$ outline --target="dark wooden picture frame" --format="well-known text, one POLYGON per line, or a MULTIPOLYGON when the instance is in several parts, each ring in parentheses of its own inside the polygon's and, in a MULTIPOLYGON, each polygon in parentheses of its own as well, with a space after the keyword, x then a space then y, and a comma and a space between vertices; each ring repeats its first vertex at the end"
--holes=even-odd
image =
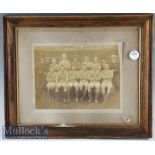
POLYGON ((91 125, 81 125, 74 127, 56 127, 48 126, 49 132, 48 137, 51 138, 148 138, 152 136, 152 72, 151 68, 152 62, 152 45, 153 23, 153 14, 72 14, 57 14, 59 15, 45 16, 4 16, 4 48, 5 70, 5 120, 5 125, 18 125, 17 116, 17 81, 16 58, 17 57, 16 50, 16 45, 15 30, 20 27, 23 28, 56 27, 60 28, 67 27, 107 27, 111 26, 116 27, 122 26, 125 27, 129 27, 138 26, 142 28, 142 44, 140 79, 140 123, 136 125, 127 126, 123 125, 99 125, 95 126, 91 125))

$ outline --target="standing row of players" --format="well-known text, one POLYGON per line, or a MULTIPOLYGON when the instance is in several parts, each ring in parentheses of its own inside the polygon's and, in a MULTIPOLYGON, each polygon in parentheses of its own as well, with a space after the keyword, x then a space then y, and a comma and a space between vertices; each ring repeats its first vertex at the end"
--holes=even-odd
MULTIPOLYGON (((63 102, 70 102, 72 97, 73 97, 72 92, 75 92, 74 96, 74 100, 77 102, 87 100, 88 103, 94 102, 98 103, 99 101, 99 97, 100 93, 102 94, 103 98, 103 102, 106 103, 114 86, 114 74, 115 70, 114 68, 110 68, 110 65, 103 59, 101 64, 99 63, 98 58, 99 57, 94 57, 92 63, 89 59, 89 57, 85 57, 85 59, 80 65, 80 63, 75 57, 74 61, 70 62, 67 58, 66 54, 62 54, 62 60, 58 63, 57 64, 56 59, 52 59, 52 63, 50 65, 49 70, 46 76, 46 86, 49 98, 52 102, 56 102, 58 98, 60 95, 60 90, 62 90, 63 96, 63 102)), ((114 55, 110 56, 116 59, 117 56, 114 55)))

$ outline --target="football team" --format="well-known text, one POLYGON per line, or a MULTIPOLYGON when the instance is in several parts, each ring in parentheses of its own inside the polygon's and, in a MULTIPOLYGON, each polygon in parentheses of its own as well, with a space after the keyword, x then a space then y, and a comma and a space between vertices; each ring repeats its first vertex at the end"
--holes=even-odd
POLYGON ((49 100, 52 103, 57 102, 61 94, 62 98, 62 101, 66 103, 75 102, 79 103, 79 102, 98 103, 101 97, 102 97, 102 102, 106 104, 111 94, 119 87, 119 66, 118 57, 115 55, 110 55, 110 57, 111 63, 107 63, 106 59, 99 60, 98 56, 93 57, 91 61, 89 57, 87 55, 81 63, 78 59, 77 56, 74 56, 73 60, 68 60, 67 56, 64 52, 60 61, 59 63, 55 58, 52 58, 51 62, 49 62, 49 68, 45 76, 46 82, 45 84, 49 100))

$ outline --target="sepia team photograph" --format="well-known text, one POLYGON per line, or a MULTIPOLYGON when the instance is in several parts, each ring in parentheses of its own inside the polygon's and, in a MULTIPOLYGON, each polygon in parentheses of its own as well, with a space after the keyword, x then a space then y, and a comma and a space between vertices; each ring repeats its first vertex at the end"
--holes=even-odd
POLYGON ((120 109, 120 47, 116 44, 104 44, 106 45, 80 46, 35 46, 34 49, 35 78, 35 104, 36 108, 41 109, 120 109))

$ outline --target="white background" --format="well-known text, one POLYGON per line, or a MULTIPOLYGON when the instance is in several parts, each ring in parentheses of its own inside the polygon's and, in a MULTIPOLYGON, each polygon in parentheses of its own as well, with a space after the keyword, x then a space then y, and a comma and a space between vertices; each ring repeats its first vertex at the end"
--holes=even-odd
MULTIPOLYGON (((45 141, 39 140, 41 141, 34 140, 28 141, 24 141, 0 140, 0 155, 7 154, 39 154, 39 155, 43 154, 60 155, 58 154, 67 155, 104 155, 102 154, 114 155, 118 154, 119 155, 146 155, 146 154, 150 155, 155 154, 155 142, 154 139, 147 140, 114 140, 51 140, 45 141)), ((3 13, 43 13, 41 12, 48 13, 135 13, 151 13, 155 12, 155 4, 154 0, 41 0, 43 1, 35 0, 0 0, 0 12, 3 13)), ((1 43, 0 48, 0 103, 1 101, 0 108, 0 117, 1 125, 4 121, 3 111, 4 107, 3 74, 3 48, 1 43)), ((155 88, 153 80, 153 103, 154 105, 155 88)), ((0 37, 2 37, 2 30, 0 30, 0 37)), ((155 59, 153 59, 153 66, 155 66, 155 59)), ((153 113, 155 119, 155 107, 153 113)), ((153 67, 153 74, 155 70, 155 67, 153 67)), ((0 24, 2 27, 2 21, 1 19, 0 24)), ((154 73, 153 78, 155 77, 154 73)))

